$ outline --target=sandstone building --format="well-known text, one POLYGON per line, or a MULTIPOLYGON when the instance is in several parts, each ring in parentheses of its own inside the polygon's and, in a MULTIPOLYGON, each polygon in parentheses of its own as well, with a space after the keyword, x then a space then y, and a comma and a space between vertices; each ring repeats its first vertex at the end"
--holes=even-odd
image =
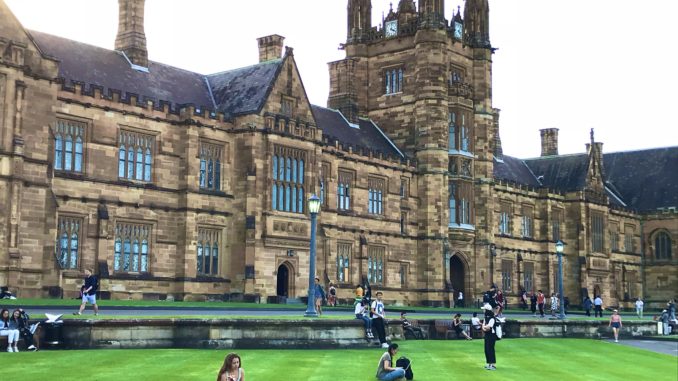
POLYGON ((385 292, 389 300, 407 304, 446 305, 453 294, 461 290, 471 300, 495 282, 514 300, 521 290, 556 292, 557 261, 554 242, 563 240, 565 293, 577 305, 584 294, 601 294, 609 305, 628 304, 638 295, 653 303, 665 302, 678 288, 678 147, 604 154, 592 133, 583 155, 558 155, 557 129, 542 129, 542 157, 523 160, 502 154, 498 111, 492 103, 492 54, 488 0, 467 0, 464 9, 445 16, 444 0, 401 0, 378 27, 371 26, 371 0, 348 0, 346 58, 329 64, 331 85, 327 108, 309 104, 291 47, 284 49, 282 35, 258 38, 259 64, 205 76, 149 60, 144 35, 144 0, 120 0, 119 28, 113 51, 23 28, 4 3, 0 2, 0 206, 0 285, 6 284, 21 296, 73 296, 84 268, 92 268, 101 278, 104 298, 254 299, 264 302, 305 295, 308 278, 310 221, 305 202, 312 193, 320 196, 317 274, 338 284, 339 298, 349 298, 356 283, 366 281, 385 292))

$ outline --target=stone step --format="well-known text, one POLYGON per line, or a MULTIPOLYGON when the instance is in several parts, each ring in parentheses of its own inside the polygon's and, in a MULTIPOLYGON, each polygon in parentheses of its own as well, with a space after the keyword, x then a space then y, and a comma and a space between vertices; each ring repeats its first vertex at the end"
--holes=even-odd
POLYGON ((303 304, 300 298, 290 298, 289 296, 286 300, 286 304, 303 304))

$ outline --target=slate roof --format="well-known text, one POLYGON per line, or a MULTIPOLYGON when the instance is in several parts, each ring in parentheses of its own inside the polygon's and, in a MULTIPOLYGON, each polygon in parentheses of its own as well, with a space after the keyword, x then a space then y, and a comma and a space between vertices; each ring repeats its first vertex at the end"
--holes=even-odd
POLYGON ((129 61, 119 52, 35 31, 30 31, 41 50, 46 54, 59 60, 59 77, 63 79, 66 86, 71 87, 76 83, 84 83, 89 91, 89 84, 103 87, 103 93, 108 95, 110 90, 121 91, 121 98, 125 99, 127 92, 137 95, 140 101, 149 99, 155 102, 163 101, 171 103, 174 109, 177 105, 192 104, 197 108, 215 110, 225 113, 226 118, 259 111, 271 90, 274 81, 282 65, 283 59, 274 60, 243 68, 236 69, 206 76, 149 60, 148 72, 142 72, 131 67, 129 61))
POLYGON ((509 156, 504 155, 502 161, 494 161, 494 177, 497 179, 507 181, 513 183, 531 186, 534 187, 539 187, 540 185, 533 173, 523 160, 509 156))
POLYGON ((227 116, 235 116, 260 111, 272 88, 275 80, 282 67, 283 59, 277 59, 251 66, 223 72, 207 76, 218 110, 222 112, 227 116))
MULTIPOLYGON (((678 146, 635 151, 608 153, 603 155, 603 164, 607 191, 611 203, 643 212, 653 211, 659 208, 678 207, 678 146)), ((523 161, 533 174, 541 182, 542 186, 566 192, 584 189, 588 162, 588 154, 552 156, 529 159, 523 161)), ((516 167, 516 163, 495 166, 495 178, 504 179, 514 172, 506 171, 505 166, 516 167)), ((515 182, 531 185, 529 177, 519 177, 515 175, 511 178, 521 180, 515 182)))
POLYGON ((316 120, 318 127, 322 129, 323 135, 333 141, 338 141, 346 148, 352 146, 355 151, 360 148, 367 149, 394 157, 405 158, 405 157, 377 126, 371 120, 360 118, 357 125, 349 123, 347 119, 337 110, 325 108, 317 105, 312 105, 312 111, 316 120))

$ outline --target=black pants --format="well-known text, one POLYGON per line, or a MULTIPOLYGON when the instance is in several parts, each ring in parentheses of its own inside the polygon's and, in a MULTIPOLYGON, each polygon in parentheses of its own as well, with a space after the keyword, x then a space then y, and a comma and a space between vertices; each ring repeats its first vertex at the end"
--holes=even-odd
POLYGON ((464 308, 464 300, 462 299, 458 299, 456 305, 456 307, 463 308, 464 308))
POLYGON ((596 305, 594 311, 594 317, 597 317, 599 313, 601 318, 603 315, 602 306, 598 305, 596 305))
POLYGON ((586 316, 590 316, 590 307, 589 309, 585 309, 585 312, 586 316))
POLYGON ((23 328, 21 329, 20 330, 20 334, 23 339, 26 346, 27 347, 33 345, 33 335, 28 328, 23 328))
POLYGON ((484 348, 486 360, 486 364, 496 364, 496 360, 495 349, 496 338, 494 334, 490 331, 485 332, 484 341, 484 348))
POLYGON ((386 338, 384 321, 381 317, 377 317, 372 319, 372 326, 374 330, 376 330, 379 340, 381 344, 386 343, 386 338))
POLYGON ((536 304, 531 304, 531 312, 534 314, 536 314, 536 304))
POLYGON ((542 303, 540 304, 538 304, 539 312, 542 318, 543 316, 544 318, 544 304, 542 303))

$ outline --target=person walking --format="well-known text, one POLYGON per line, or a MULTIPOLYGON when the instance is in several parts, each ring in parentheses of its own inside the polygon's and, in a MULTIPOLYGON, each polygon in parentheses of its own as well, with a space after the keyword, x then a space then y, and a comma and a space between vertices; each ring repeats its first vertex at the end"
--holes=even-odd
POLYGON ((537 299, 537 304, 541 318, 544 318, 544 312, 545 296, 542 291, 543 290, 538 290, 537 299))
POLYGON ((376 294, 376 300, 373 301, 371 305, 371 312, 373 316, 372 322, 372 326, 377 333, 380 343, 383 348, 388 348, 389 346, 386 340, 385 325, 385 311, 384 304, 382 300, 383 294, 380 290, 376 294))
POLYGON ((594 317, 598 317, 598 314, 600 314, 600 317, 603 317, 603 313, 602 308, 603 302, 601 297, 599 296, 601 295, 597 295, 594 300, 594 317))
POLYGON ((593 304, 593 303, 588 295, 587 295, 584 300, 583 303, 583 307, 585 311, 586 316, 589 316, 590 318, 590 312, 592 308, 593 304))
POLYGON ((93 304, 94 314, 95 316, 98 315, 99 311, 96 300, 96 293, 98 289, 98 280, 96 276, 91 273, 93 272, 89 269, 85 269, 85 277, 84 284, 82 287, 82 298, 80 307, 78 312, 72 313, 75 315, 81 315, 85 308, 87 303, 93 304))
POLYGON ((640 297, 638 297, 635 303, 637 317, 642 319, 643 317, 644 302, 642 301, 640 297))
POLYGON ((610 320, 608 327, 612 327, 613 331, 614 337, 615 342, 618 342, 618 338, 619 330, 621 329, 622 325, 621 317, 618 312, 619 311, 615 309, 614 311, 613 309, 613 314, 611 315, 610 320))
POLYGON ((484 304, 481 308, 484 312, 485 316, 483 326, 482 324, 482 329, 485 333, 484 338, 484 349, 486 361, 485 370, 496 370, 496 359, 495 346, 496 342, 495 325, 498 324, 493 310, 492 306, 488 304, 484 304))
POLYGON ((319 317, 322 315, 322 304, 326 297, 325 292, 323 288, 320 284, 320 279, 316 277, 315 280, 315 290, 314 294, 315 300, 315 309, 319 317))
MULTIPOLYGON (((393 343, 385 347, 389 349, 380 358, 376 374, 376 378, 381 381, 391 381, 400 379, 404 379, 405 375, 405 370, 400 367, 394 367, 394 358, 398 352, 398 344, 393 343)), ((379 293, 377 293, 377 301, 379 297, 379 293)))
POLYGON ((242 362, 240 356, 236 353, 229 353, 225 358, 222 366, 218 374, 216 381, 245 381, 245 373, 242 367, 242 362))

